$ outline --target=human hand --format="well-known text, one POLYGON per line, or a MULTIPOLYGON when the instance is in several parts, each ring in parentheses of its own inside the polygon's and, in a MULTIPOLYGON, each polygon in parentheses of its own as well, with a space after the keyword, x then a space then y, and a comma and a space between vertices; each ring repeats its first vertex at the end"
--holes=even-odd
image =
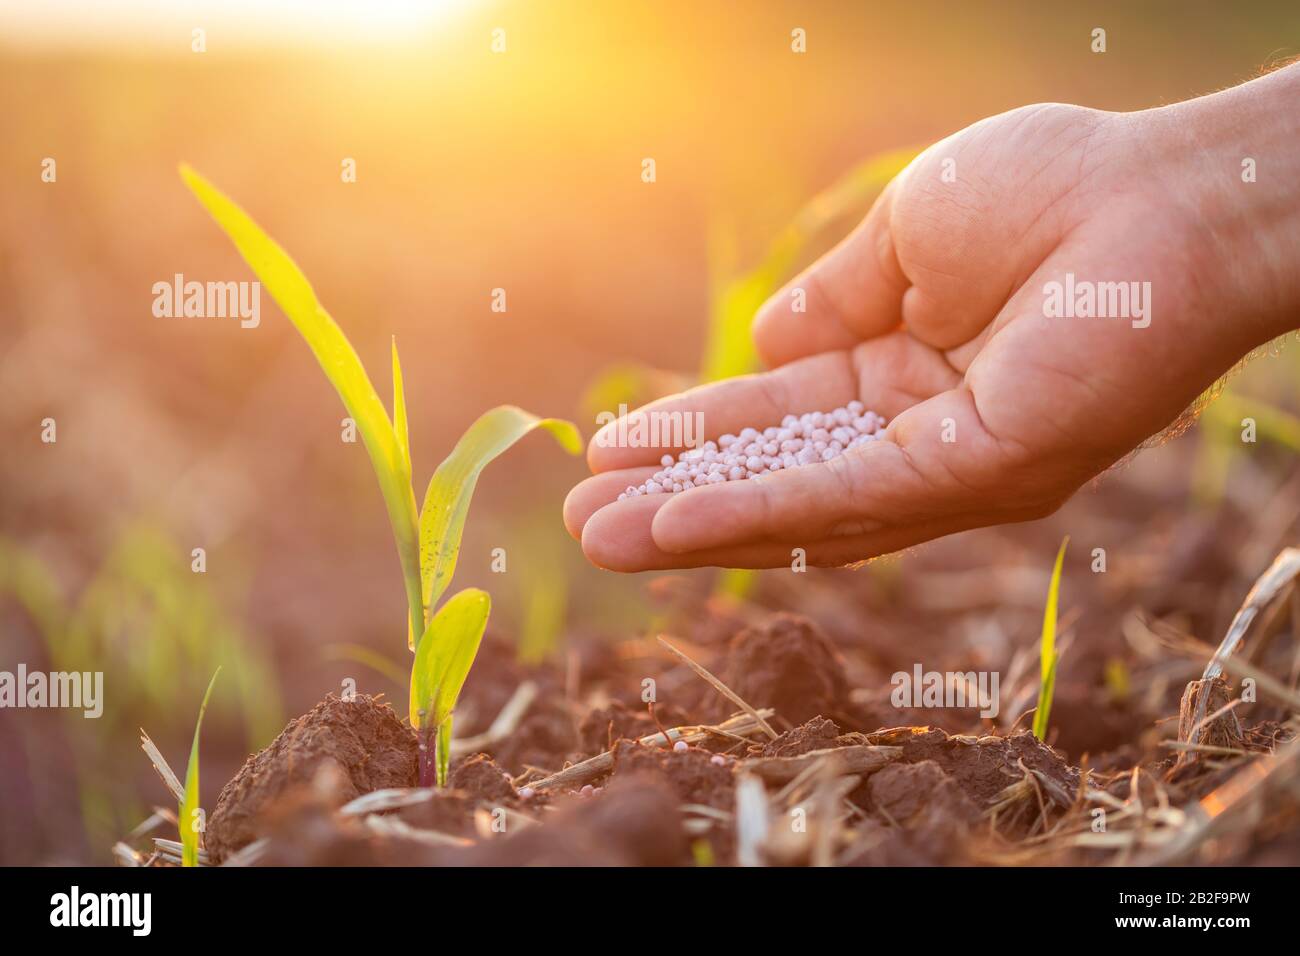
POLYGON ((700 412, 710 435, 775 424, 787 414, 831 409, 855 399, 891 420, 883 436, 828 462, 667 494, 615 500, 622 489, 645 481, 666 449, 611 446, 614 424, 599 431, 588 450, 592 476, 571 492, 564 521, 594 564, 621 571, 700 566, 769 567, 790 565, 793 548, 803 548, 809 564, 843 565, 965 529, 1050 515, 1080 487, 1177 419, 1204 389, 1252 349, 1294 326, 1300 297, 1299 167, 1294 154, 1300 74, 1292 67, 1230 91, 1156 110, 1118 115, 1054 104, 1027 107, 982 121, 931 147, 890 184, 855 233, 770 300, 755 318, 755 342, 772 371, 707 385, 653 403, 634 415, 700 412), (1053 315, 1052 282, 1072 290, 1099 286, 1107 318, 1053 315), (1125 304, 1101 283, 1123 283, 1133 294, 1125 304), (1246 157, 1261 171, 1254 182, 1242 177, 1246 157))

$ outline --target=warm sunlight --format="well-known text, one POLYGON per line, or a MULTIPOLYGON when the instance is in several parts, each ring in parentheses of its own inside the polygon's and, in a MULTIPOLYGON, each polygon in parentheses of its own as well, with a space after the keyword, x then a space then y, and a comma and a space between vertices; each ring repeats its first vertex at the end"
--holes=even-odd
POLYGON ((189 52, 192 30, 203 29, 211 42, 219 38, 241 47, 292 46, 315 44, 335 44, 341 41, 389 44, 408 42, 467 8, 488 6, 481 0, 223 0, 201 0, 173 7, 144 0, 121 0, 110 5, 93 0, 64 0, 56 4, 0 4, 0 42, 13 45, 80 48, 128 45, 147 47, 153 52, 163 52, 174 43, 178 52, 189 52))

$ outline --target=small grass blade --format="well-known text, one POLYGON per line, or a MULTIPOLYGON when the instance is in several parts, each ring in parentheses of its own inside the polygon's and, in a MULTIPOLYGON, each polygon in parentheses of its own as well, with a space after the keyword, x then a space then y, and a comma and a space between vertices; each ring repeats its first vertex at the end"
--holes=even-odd
POLYGON ((218 666, 212 677, 203 698, 196 722, 191 750, 187 769, 183 799, 180 804, 178 818, 178 828, 182 846, 182 867, 198 867, 199 850, 198 846, 199 834, 194 825, 194 815, 199 805, 199 747, 201 726, 215 682, 222 669, 218 666))
MULTIPOLYGON (((420 583, 417 519, 408 459, 390 419, 355 350, 337 324, 319 302, 309 282, 284 249, 268 236, 238 205, 185 163, 179 169, 186 185, 234 243, 236 248, 304 338, 356 423, 376 473, 388 511, 404 576, 413 633, 423 632, 424 621, 420 583)), ((405 427, 405 407, 400 412, 405 427)))
POLYGON ((438 601, 449 584, 455 569, 469 506, 477 480, 484 467, 536 427, 551 433, 566 451, 577 456, 582 450, 582 438, 572 422, 552 418, 542 419, 514 406, 504 405, 490 410, 473 423, 435 473, 428 486, 419 520, 419 548, 423 591, 422 598, 427 618, 431 618, 438 601))
POLYGON ((1069 540, 1068 534, 1063 540, 1057 554, 1050 582, 1042 627, 1040 651, 1040 689, 1033 724, 1033 734, 1040 740, 1045 740, 1054 690, 1055 679, 1059 655, 1056 649, 1056 631, 1060 581, 1064 556, 1069 540))
POLYGON ((427 745, 431 731, 437 731, 436 762, 436 779, 439 786, 445 785, 450 756, 451 718, 457 699, 474 661, 485 629, 491 606, 490 596, 480 589, 470 588, 454 594, 434 616, 417 645, 412 671, 409 713, 411 723, 427 745))

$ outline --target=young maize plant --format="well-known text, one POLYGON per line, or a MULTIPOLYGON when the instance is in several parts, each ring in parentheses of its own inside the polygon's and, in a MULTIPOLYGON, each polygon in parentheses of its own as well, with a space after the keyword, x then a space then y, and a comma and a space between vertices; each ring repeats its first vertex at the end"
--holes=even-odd
POLYGON ((438 606, 456 568, 467 511, 478 477, 486 465, 535 428, 550 432, 571 455, 582 452, 582 438, 573 423, 557 419, 542 419, 513 406, 500 406, 485 413, 471 425, 431 478, 418 512, 412 482, 407 412, 396 342, 392 348, 393 414, 391 421, 357 354, 338 325, 321 305, 308 281, 289 256, 240 207, 189 166, 181 164, 181 178, 227 235, 310 347, 355 422, 376 473, 392 527, 408 601, 408 646, 414 655, 410 684, 409 717, 421 740, 420 784, 446 785, 454 706, 475 658, 490 611, 490 595, 478 589, 465 589, 438 606))

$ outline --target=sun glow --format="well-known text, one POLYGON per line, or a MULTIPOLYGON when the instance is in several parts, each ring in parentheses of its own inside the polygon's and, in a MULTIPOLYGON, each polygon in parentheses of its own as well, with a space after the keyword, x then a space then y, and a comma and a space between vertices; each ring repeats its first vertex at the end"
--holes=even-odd
POLYGON ((126 0, 108 5, 99 0, 64 0, 56 4, 16 4, 0 6, 0 43, 20 47, 92 47, 126 44, 164 53, 169 47, 189 53, 192 30, 203 29, 212 44, 219 41, 242 48, 310 45, 399 44, 420 36, 468 8, 485 5, 479 0, 221 0, 202 0, 174 8, 143 0, 126 0))

